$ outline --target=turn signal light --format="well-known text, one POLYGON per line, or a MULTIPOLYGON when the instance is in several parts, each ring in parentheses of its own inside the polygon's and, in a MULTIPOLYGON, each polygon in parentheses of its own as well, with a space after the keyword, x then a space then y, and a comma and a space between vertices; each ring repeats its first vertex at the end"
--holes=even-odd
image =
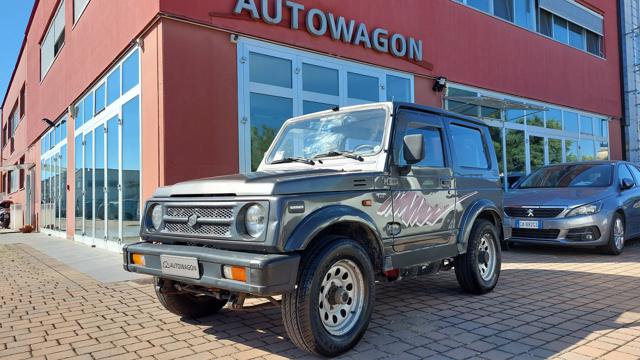
POLYGON ((131 259, 132 263, 136 265, 143 266, 145 265, 145 260, 144 255, 140 254, 135 254, 135 253, 131 255, 131 259))
POLYGON ((223 266, 223 269, 224 277, 228 279, 244 282, 246 282, 247 278, 246 269, 245 267, 235 266, 223 266))

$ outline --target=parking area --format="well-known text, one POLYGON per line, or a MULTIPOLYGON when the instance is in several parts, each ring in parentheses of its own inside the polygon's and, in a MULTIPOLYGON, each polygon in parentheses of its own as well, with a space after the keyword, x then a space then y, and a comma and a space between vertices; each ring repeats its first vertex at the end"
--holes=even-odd
MULTIPOLYGON (((640 358, 640 241, 628 243, 624 254, 618 257, 604 256, 589 250, 518 248, 504 253, 501 279, 495 291, 484 296, 469 296, 459 289, 453 272, 445 273, 377 286, 376 310, 369 330, 359 345, 344 358, 363 359, 391 358, 395 359, 450 358, 523 359, 546 358, 581 359, 600 358, 621 360, 640 358)), ((224 310, 216 316, 188 323, 164 310, 156 300, 149 279, 108 283, 98 281, 38 251, 27 243, 0 243, 0 359, 42 358, 51 359, 153 358, 162 359, 253 359, 295 358, 308 357, 287 340, 278 308, 238 312, 224 310)))

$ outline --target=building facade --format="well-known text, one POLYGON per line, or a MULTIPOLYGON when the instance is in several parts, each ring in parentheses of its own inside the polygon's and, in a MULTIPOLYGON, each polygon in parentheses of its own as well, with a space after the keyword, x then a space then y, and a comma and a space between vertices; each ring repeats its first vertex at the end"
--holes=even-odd
POLYGON ((623 96, 623 102, 624 116, 623 120, 627 159, 636 163, 640 163, 640 123, 639 119, 640 111, 640 0, 622 0, 619 2, 620 10, 621 49, 623 80, 624 89, 623 96))
POLYGON ((384 0, 355 0, 350 2, 262 0, 41 0, 36 2, 20 55, 3 106, 3 195, 15 204, 16 224, 30 224, 39 230, 117 251, 126 242, 136 241, 142 204, 157 187, 185 180, 255 170, 275 133, 287 118, 334 107, 390 100, 415 102, 475 116, 490 124, 505 177, 517 177, 545 164, 596 159, 622 159, 623 143, 618 11, 615 3, 607 0, 410 0, 392 3, 384 0))

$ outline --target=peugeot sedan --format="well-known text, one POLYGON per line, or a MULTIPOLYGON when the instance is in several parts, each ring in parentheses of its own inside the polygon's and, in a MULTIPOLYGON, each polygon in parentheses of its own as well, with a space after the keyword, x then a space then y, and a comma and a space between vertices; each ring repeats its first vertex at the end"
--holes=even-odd
POLYGON ((582 247, 596 247, 606 254, 618 255, 623 251, 625 240, 640 235, 640 169, 633 164, 620 161, 601 161, 597 162, 572 163, 549 166, 539 169, 520 182, 518 186, 505 196, 505 237, 512 243, 546 244, 582 247))

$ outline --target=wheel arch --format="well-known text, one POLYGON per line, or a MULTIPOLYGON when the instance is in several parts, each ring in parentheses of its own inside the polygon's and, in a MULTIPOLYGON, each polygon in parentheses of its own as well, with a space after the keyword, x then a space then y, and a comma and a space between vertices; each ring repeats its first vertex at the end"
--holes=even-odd
POLYGON ((499 233, 500 243, 504 242, 504 233, 502 223, 502 214, 497 205, 488 199, 481 199, 472 204, 464 213, 462 217, 460 229, 457 240, 458 250, 460 254, 466 253, 468 241, 474 224, 478 219, 484 219, 494 224, 499 233))

